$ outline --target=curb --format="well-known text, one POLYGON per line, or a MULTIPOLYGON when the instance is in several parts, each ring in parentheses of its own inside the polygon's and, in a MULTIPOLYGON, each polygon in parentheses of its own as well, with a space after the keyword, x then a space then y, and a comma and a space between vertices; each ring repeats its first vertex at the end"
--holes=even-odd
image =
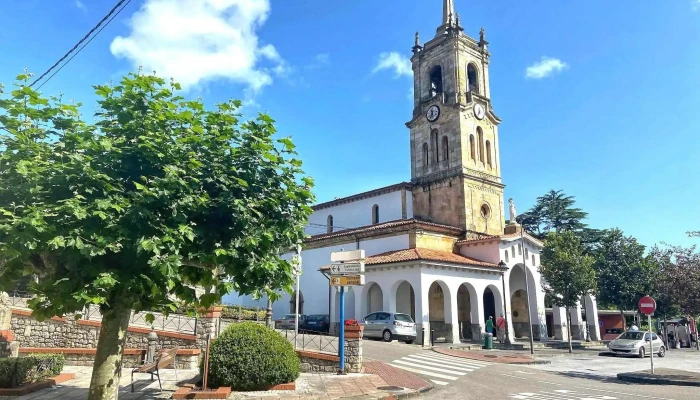
MULTIPOLYGON (((520 365, 544 365, 551 364, 551 361, 547 360, 535 360, 519 362, 497 361, 493 361, 486 359, 481 359, 466 357, 459 356, 450 354, 442 353, 433 348, 432 350, 436 353, 453 357, 457 358, 468 359, 472 360, 477 361, 491 362, 497 364, 520 365)), ((452 349, 455 351, 462 351, 457 349, 452 349)))
POLYGON ((617 373, 617 378, 622 381, 633 383, 649 384, 654 385, 664 385, 687 386, 700 387, 700 381, 693 381, 670 379, 661 377, 657 378, 646 375, 642 375, 634 373, 617 373))

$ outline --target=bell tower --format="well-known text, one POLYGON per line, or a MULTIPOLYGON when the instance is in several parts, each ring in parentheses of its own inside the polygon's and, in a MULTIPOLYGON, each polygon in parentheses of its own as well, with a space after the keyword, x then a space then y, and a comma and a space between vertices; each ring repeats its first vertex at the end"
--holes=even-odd
POLYGON ((501 181, 499 153, 498 128, 500 120, 495 114, 491 105, 488 67, 490 55, 483 27, 478 41, 464 34, 459 15, 455 13, 454 0, 443 0, 442 20, 434 37, 422 46, 417 32, 411 60, 414 76, 414 106, 412 119, 405 124, 410 130, 411 172, 414 216, 424 220, 459 227, 473 234, 499 235, 503 233, 504 223, 503 185, 501 181))

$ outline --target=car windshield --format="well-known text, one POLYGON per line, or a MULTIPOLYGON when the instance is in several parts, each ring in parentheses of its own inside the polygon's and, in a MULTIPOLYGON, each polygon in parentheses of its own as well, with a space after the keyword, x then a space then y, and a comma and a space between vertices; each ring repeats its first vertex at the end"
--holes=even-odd
POLYGON ((414 322, 410 316, 405 314, 395 314, 394 317, 396 321, 413 323, 414 322))
POLYGON ((293 314, 289 314, 285 315, 282 319, 287 320, 293 320, 295 319, 295 315, 293 314))
POLYGON ((636 332, 628 331, 619 336, 618 339, 625 340, 642 340, 644 336, 644 332, 636 332))
POLYGON ((312 321, 322 321, 326 318, 325 317, 324 315, 311 315, 307 317, 307 320, 312 321))

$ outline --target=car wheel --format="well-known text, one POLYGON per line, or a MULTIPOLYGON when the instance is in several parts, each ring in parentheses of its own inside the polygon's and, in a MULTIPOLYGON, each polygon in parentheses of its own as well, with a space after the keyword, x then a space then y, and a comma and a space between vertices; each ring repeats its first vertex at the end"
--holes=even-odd
POLYGON ((638 356, 640 358, 644 358, 645 356, 645 351, 644 347, 640 347, 639 353, 638 356))
POLYGON ((661 358, 665 356, 665 347, 663 346, 661 346, 659 350, 658 356, 661 358))
POLYGON ((414 342, 414 340, 406 340, 405 343, 410 345, 411 344, 415 343, 414 342))
POLYGON ((390 342, 393 340, 393 336, 391 332, 392 331, 386 330, 383 333, 382 337, 385 342, 390 342))

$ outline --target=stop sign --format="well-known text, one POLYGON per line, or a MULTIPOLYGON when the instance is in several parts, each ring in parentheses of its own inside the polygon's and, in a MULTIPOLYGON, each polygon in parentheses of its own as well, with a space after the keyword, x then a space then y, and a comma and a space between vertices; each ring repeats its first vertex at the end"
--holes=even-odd
POLYGON ((648 296, 643 296, 639 301, 638 305, 641 312, 646 315, 649 315, 653 314, 656 309, 656 303, 654 299, 652 297, 648 296))

